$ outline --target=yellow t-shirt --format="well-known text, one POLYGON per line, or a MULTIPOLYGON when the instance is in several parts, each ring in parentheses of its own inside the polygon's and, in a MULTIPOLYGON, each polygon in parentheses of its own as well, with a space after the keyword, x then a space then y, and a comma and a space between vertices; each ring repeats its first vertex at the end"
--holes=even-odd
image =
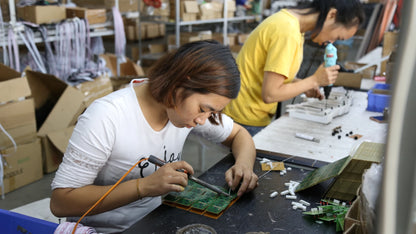
POLYGON ((267 104, 263 102, 261 93, 264 76, 265 71, 275 72, 286 77, 285 83, 291 82, 296 75, 300 67, 303 57, 303 48, 304 36, 300 31, 300 27, 298 19, 291 14, 287 10, 283 9, 266 19, 253 30, 247 39, 237 57, 236 61, 241 74, 241 88, 238 97, 230 102, 224 110, 224 113, 231 117, 237 122, 245 125, 256 126, 265 126, 269 124, 276 111, 277 103, 267 104))

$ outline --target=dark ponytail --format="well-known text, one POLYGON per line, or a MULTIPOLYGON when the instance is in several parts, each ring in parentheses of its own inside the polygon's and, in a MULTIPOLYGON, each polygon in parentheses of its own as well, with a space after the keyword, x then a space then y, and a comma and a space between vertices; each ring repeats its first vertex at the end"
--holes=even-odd
POLYGON ((365 14, 362 5, 359 0, 314 0, 314 1, 304 4, 298 6, 292 9, 308 9, 310 10, 303 14, 307 15, 310 14, 319 13, 318 19, 314 29, 311 32, 312 37, 318 35, 322 29, 323 25, 328 14, 331 8, 337 9, 336 22, 341 24, 347 28, 354 26, 359 26, 363 24, 365 19, 365 14))

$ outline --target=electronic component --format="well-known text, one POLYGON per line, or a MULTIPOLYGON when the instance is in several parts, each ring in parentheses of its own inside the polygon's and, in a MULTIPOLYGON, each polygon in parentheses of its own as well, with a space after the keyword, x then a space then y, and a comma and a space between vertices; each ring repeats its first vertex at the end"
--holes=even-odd
POLYGON ((279 192, 275 191, 274 192, 270 194, 270 198, 274 198, 275 197, 279 194, 277 193, 279 192))
MULTIPOLYGON (((181 192, 172 192, 163 197, 163 203, 172 206, 186 210, 195 213, 216 219, 230 206, 238 199, 236 193, 233 193, 228 196, 225 196, 212 191, 195 182, 190 180, 187 187, 185 187, 185 190, 181 192)), ((226 189, 217 187, 217 189, 221 189, 223 192, 226 189)))

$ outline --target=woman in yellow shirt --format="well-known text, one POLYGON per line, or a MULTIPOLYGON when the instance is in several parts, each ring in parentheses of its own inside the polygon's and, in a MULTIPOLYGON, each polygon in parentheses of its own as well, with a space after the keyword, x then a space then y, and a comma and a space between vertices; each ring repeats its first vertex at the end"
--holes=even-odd
POLYGON ((321 45, 340 40, 346 40, 354 35, 364 20, 364 12, 360 0, 315 0, 305 5, 279 11, 266 19, 253 30, 243 46, 237 57, 237 62, 241 75, 241 88, 238 97, 229 103, 224 110, 226 114, 245 127, 253 135, 269 124, 275 114, 278 102, 290 99, 305 92, 308 97, 324 98, 319 90, 319 86, 326 86, 335 82, 340 68, 338 65, 325 68, 322 64, 314 74, 302 80, 295 78, 303 59, 304 33, 310 33, 312 41, 321 45))

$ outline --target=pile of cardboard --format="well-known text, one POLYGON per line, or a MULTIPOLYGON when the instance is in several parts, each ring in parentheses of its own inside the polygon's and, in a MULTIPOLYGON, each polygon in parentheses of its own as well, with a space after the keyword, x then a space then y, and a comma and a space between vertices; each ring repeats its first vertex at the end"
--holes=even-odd
MULTIPOLYGON (((236 10, 236 0, 227 0, 227 11, 225 16, 224 13, 224 1, 206 1, 201 4, 194 0, 180 0, 180 21, 186 21, 207 20, 224 18, 225 17, 230 18, 234 17, 236 10)), ((170 0, 170 19, 175 20, 176 18, 176 0, 170 0)))
POLYGON ((107 18, 105 9, 91 9, 79 7, 70 7, 66 8, 66 18, 72 18, 77 17, 82 19, 86 19, 90 25, 95 24, 105 23, 107 18))
POLYGON ((17 17, 24 20, 25 21, 31 22, 37 24, 43 24, 56 23, 62 20, 66 19, 66 10, 64 6, 52 5, 39 6, 41 5, 37 6, 30 6, 18 7, 17 10, 17 17))
MULTIPOLYGON (((73 0, 71 1, 77 5, 77 6, 92 9, 103 8, 109 10, 110 10, 116 5, 116 1, 118 1, 118 7, 120 12, 124 12, 139 11, 139 0, 87 0, 89 1, 81 0, 73 0)), ((143 3, 140 4, 141 6, 143 3)))
POLYGON ((125 62, 119 64, 119 74, 117 74, 117 59, 116 55, 107 53, 100 56, 104 59, 106 63, 106 67, 108 67, 109 68, 111 72, 110 77, 111 75, 111 81, 113 89, 113 90, 117 90, 124 87, 128 84, 129 84, 132 79, 144 77, 146 75, 145 74, 141 66, 138 65, 131 60, 127 58, 125 62))
MULTIPOLYGON (((182 45, 186 43, 203 40, 208 40, 212 39, 212 32, 208 30, 209 31, 189 32, 181 32, 180 37, 180 44, 178 45, 182 45)), ((168 35, 167 43, 168 45, 168 50, 171 51, 172 49, 176 49, 176 36, 175 34, 172 34, 168 35)))
POLYGON ((58 168, 75 124, 80 114, 95 100, 112 92, 113 88, 109 77, 105 75, 96 78, 92 81, 85 82, 73 87, 52 75, 26 70, 24 76, 5 65, 0 64, 0 123, 16 143, 16 152, 11 141, 5 132, 0 132, 0 149, 2 155, 9 155, 4 157, 4 193, 9 192, 41 178, 43 174, 53 172, 58 168))
POLYGON ((212 1, 214 2, 208 2, 200 5, 200 12, 199 19, 203 20, 207 20, 214 19, 223 18, 223 3, 212 1))
POLYGON ((3 163, 4 169, 3 176, 4 193, 14 190, 22 186, 30 183, 41 178, 43 174, 42 169, 42 154, 40 141, 37 139, 36 128, 35 107, 28 81, 25 77, 21 77, 20 73, 15 71, 4 65, 0 64, 0 123, 6 132, 0 130, 0 152, 2 159, 0 163, 3 163), (13 145, 12 139, 17 146, 16 150, 13 145), (7 137, 6 131, 12 138, 7 137))
POLYGON ((113 90, 109 77, 105 76, 97 77, 92 81, 84 82, 74 87, 67 84, 53 75, 27 70, 25 73, 30 85, 35 102, 35 106, 37 114, 38 129, 37 136, 41 139, 43 148, 43 169, 45 173, 49 173, 55 171, 60 163, 71 133, 70 129, 75 125, 78 117, 93 100, 111 93, 113 90))
POLYGON ((139 22, 138 18, 128 18, 124 17, 123 19, 125 28, 124 26, 126 37, 126 39, 130 41, 136 41, 140 39, 151 39, 165 36, 166 27, 164 23, 150 22, 145 22, 141 23, 139 27, 139 22), (139 29, 140 27, 140 32, 139 34, 139 29))

